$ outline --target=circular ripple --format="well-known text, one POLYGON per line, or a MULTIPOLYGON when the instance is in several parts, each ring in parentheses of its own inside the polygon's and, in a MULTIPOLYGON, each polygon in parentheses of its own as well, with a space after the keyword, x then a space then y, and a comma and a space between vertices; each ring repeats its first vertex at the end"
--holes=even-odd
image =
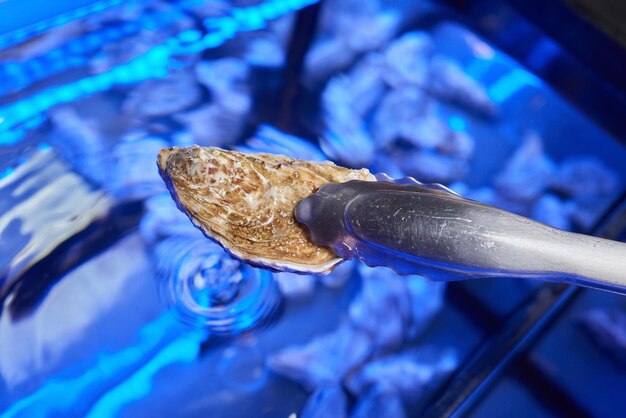
POLYGON ((253 330, 268 322, 277 312, 281 301, 279 292, 271 273, 264 270, 256 269, 231 258, 221 247, 203 238, 193 239, 178 237, 172 237, 159 242, 155 247, 161 293, 178 317, 188 324, 207 329, 214 334, 231 335, 253 330))

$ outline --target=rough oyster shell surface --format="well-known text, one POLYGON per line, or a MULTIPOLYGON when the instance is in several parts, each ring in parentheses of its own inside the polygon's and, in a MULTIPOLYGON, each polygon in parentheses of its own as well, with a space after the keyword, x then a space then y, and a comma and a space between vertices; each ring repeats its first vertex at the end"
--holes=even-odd
POLYGON ((331 162, 315 163, 271 154, 249 154, 215 148, 193 146, 183 149, 175 147, 161 150, 158 159, 159 171, 179 207, 206 236, 218 242, 232 255, 257 266, 282 271, 291 271, 303 273, 328 273, 341 261, 329 248, 318 245, 310 241, 306 228, 295 220, 294 209, 300 200, 316 192, 322 185, 330 182, 339 183, 351 180, 376 180, 366 169, 353 170, 337 166, 331 162))

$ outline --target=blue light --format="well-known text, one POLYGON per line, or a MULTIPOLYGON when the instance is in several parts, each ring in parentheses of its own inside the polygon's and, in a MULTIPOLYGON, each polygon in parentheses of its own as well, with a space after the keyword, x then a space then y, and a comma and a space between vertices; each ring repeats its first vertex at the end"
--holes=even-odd
POLYGON ((53 19, 51 24, 54 26, 60 26, 66 23, 68 20, 67 16, 63 15, 61 15, 53 19))
POLYGON ((122 408, 133 401, 141 399, 150 393, 153 385, 152 381, 157 372, 169 365, 177 363, 185 363, 190 362, 196 359, 199 351, 200 341, 197 333, 195 338, 182 338, 175 341, 166 347, 144 366, 126 380, 102 396, 88 414, 87 417, 99 418, 119 416, 122 408))
POLYGON ((11 116, 20 122, 29 117, 31 114, 28 103, 22 102, 18 102, 10 108, 5 117, 7 121, 11 116))
POLYGON ((2 171, 0 171, 0 179, 7 177, 13 173, 14 172, 14 168, 10 167, 8 168, 7 168, 2 171))
POLYGON ((197 355, 200 343, 204 336, 201 332, 182 334, 180 324, 170 314, 164 314, 139 330, 139 341, 134 345, 113 353, 104 352, 97 356, 95 364, 79 364, 49 379, 36 391, 14 403, 2 413, 2 418, 8 418, 22 416, 38 416, 65 415, 73 408, 85 403, 85 399, 100 396, 100 392, 124 375, 129 377, 103 396, 92 411, 107 413, 116 410, 120 406, 119 401, 126 399, 134 399, 137 394, 150 387, 150 380, 158 370, 175 362, 192 361, 197 355), (169 344, 152 356, 153 352, 169 340, 169 344), (120 394, 125 390, 129 390, 128 395, 120 394), (142 364, 141 368, 135 372, 137 366, 142 364))
POLYGON ((241 24, 241 29, 244 30, 251 31, 263 29, 267 25, 263 17, 258 8, 253 8, 255 9, 250 10, 243 22, 241 24))
POLYGON ((183 42, 185 43, 189 43, 198 41, 201 37, 201 33, 197 30, 185 30, 178 35, 178 39, 183 42))
POLYGON ((538 86, 539 84, 536 78, 527 72, 519 69, 514 69, 503 76, 491 86, 489 87, 488 92, 489 97, 496 103, 502 103, 526 87, 533 86, 538 86))
POLYGON ((42 32, 49 28, 50 24, 46 22, 39 22, 33 26, 33 30, 36 32, 42 32))
MULTIPOLYGON (((49 89, 0 109, 6 116, 0 119, 0 132, 5 140, 0 140, 0 144, 14 143, 23 133, 8 132, 29 118, 58 104, 69 102, 84 96, 103 91, 116 84, 125 84, 137 82, 152 78, 158 78, 166 76, 172 54, 194 54, 209 48, 218 47, 231 38, 239 31, 260 29, 267 24, 266 15, 278 17, 292 9, 298 9, 314 3, 319 0, 271 0, 263 5, 231 10, 232 16, 210 18, 203 21, 206 27, 212 29, 209 34, 200 39, 194 31, 188 30, 178 35, 183 42, 199 38, 190 45, 181 45, 177 38, 170 39, 128 62, 101 74, 49 89)), ((73 41, 66 45, 68 52, 81 56, 84 49, 98 48, 102 43, 102 35, 89 34, 82 42, 73 41)), ((36 74, 35 78, 51 73, 51 69, 63 69, 71 65, 42 67, 41 62, 34 62, 33 69, 36 74)), ((94 8, 86 8, 65 15, 68 20, 90 13, 94 8)), ((140 30, 141 24, 137 21, 128 22, 126 29, 140 30)), ((104 5, 120 4, 121 0, 102 1, 95 11, 104 5)), ((80 59, 71 62, 74 66, 82 64, 85 59, 80 59)), ((0 47, 7 39, 0 37, 0 47)), ((160 17, 155 14, 154 19, 160 17)))
POLYGON ((45 117, 42 115, 38 115, 24 123, 24 128, 27 129, 33 129, 39 126, 45 121, 45 117))
POLYGON ((219 46, 224 43, 225 37, 223 34, 219 33, 215 33, 207 35, 203 38, 201 49, 203 49, 214 48, 219 46))
POLYGON ((280 15, 279 11, 276 9, 275 5, 269 2, 266 2, 259 5, 259 11, 262 16, 267 20, 272 20, 276 18, 276 17, 280 15))
POLYGON ((493 69, 494 64, 493 59, 473 59, 466 69, 466 73, 474 79, 479 80, 483 78, 487 72, 493 69))
POLYGON ((99 12, 105 10, 107 6, 106 3, 102 2, 98 3, 95 3, 92 7, 92 12, 99 12))
POLYGON ((286 1, 270 1, 272 2, 268 2, 268 5, 272 6, 276 14, 279 16, 290 11, 290 7, 286 1))
POLYGON ((450 116, 448 120, 448 124, 450 128, 454 131, 459 132, 464 131, 467 129, 467 125, 466 121, 462 118, 457 116, 450 116))
POLYGON ((30 37, 77 19, 102 11, 121 4, 123 0, 103 0, 69 12, 62 15, 54 17, 14 31, 0 36, 0 48, 8 47, 28 37, 30 37))
POLYGON ((57 99, 57 103, 60 104, 70 102, 78 98, 80 92, 76 87, 76 83, 72 83, 65 88, 54 89, 54 95, 57 99))
POLYGON ((9 146, 14 145, 20 141, 21 141, 24 135, 24 131, 22 129, 18 130, 5 132, 0 132, 0 146, 9 146))

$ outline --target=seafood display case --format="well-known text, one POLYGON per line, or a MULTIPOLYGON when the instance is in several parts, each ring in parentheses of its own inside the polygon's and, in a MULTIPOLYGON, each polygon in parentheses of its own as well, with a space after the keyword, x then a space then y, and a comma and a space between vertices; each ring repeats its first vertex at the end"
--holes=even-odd
POLYGON ((267 153, 316 162, 329 160, 345 167, 444 185, 460 195, 563 229, 621 241, 626 240, 626 104, 623 74, 626 52, 613 20, 584 2, 333 0, 75 0, 67 2, 24 2, 0 1, 0 221, 0 417, 88 416, 93 417, 195 416, 262 417, 621 416, 626 412, 626 300, 620 295, 556 283, 505 277, 444 282, 347 261, 328 274, 299 274, 258 269, 232 257, 200 232, 177 207, 156 167, 161 149, 197 145, 251 153, 267 153))

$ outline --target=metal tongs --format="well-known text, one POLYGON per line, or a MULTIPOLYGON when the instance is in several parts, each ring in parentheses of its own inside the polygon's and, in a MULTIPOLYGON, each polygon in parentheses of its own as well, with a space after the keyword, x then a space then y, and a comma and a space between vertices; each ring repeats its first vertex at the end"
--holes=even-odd
POLYGON ((324 185, 315 194, 300 201, 296 209, 296 218, 308 227, 313 242, 331 247, 341 258, 356 259, 370 266, 387 266, 401 274, 421 274, 435 280, 457 280, 490 277, 518 277, 573 284, 626 294, 626 244, 585 235, 562 231, 520 216, 462 197, 441 185, 420 183, 411 178, 395 181, 383 174, 377 176, 378 182, 350 181, 346 183, 324 185))

